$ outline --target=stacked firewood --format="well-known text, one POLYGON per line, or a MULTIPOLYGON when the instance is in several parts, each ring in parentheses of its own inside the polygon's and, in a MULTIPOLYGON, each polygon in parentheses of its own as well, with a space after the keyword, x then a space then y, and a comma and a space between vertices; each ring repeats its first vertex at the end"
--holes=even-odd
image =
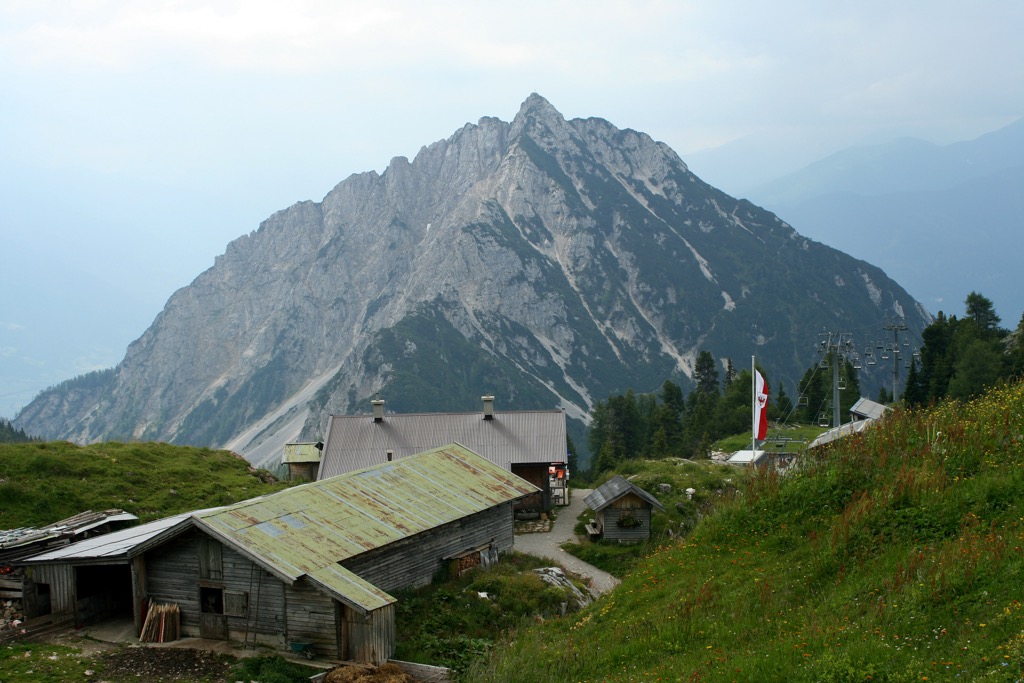
POLYGON ((180 635, 180 611, 177 604, 152 604, 149 609, 139 638, 140 642, 164 643, 177 640, 180 635))

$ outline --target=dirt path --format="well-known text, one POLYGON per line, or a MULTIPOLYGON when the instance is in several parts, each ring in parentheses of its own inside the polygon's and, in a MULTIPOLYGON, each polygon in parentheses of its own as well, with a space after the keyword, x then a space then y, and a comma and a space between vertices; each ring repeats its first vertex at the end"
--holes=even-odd
POLYGON ((589 578, 591 592, 597 597, 608 592, 621 582, 617 578, 585 562, 566 552, 559 547, 564 542, 578 540, 574 530, 578 516, 587 508, 582 499, 592 491, 588 489, 573 489, 570 506, 558 508, 557 519, 548 533, 528 533, 516 535, 514 547, 516 551, 550 559, 571 572, 589 578))

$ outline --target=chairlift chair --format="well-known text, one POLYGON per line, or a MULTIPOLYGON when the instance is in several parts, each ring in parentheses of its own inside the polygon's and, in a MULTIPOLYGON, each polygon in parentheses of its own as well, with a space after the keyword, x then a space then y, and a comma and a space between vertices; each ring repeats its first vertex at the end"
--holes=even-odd
POLYGON ((821 427, 829 427, 829 419, 827 413, 823 412, 818 415, 818 425, 821 427))
POLYGON ((797 407, 805 407, 809 405, 808 398, 806 395, 799 395, 797 402, 797 407))
POLYGON ((841 391, 846 390, 847 386, 845 378, 840 377, 838 381, 837 386, 837 388, 841 391))

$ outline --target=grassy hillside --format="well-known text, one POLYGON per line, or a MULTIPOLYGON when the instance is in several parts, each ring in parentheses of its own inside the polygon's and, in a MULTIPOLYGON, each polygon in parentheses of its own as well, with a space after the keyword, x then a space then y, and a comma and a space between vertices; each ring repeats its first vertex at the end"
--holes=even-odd
POLYGON ((143 521, 200 508, 230 503, 278 490, 287 485, 274 481, 266 472, 253 470, 245 460, 229 452, 156 443, 105 443, 81 447, 65 442, 0 444, 0 529, 45 525, 84 511, 120 508, 137 515, 143 521))
POLYGON ((802 470, 780 479, 769 474, 757 478, 734 503, 717 508, 686 540, 668 544, 638 565, 615 591, 581 613, 519 631, 465 678, 472 681, 594 682, 657 681, 908 681, 1021 680, 1024 666, 1024 384, 1016 384, 968 404, 947 403, 932 409, 896 415, 876 427, 806 459, 802 470))

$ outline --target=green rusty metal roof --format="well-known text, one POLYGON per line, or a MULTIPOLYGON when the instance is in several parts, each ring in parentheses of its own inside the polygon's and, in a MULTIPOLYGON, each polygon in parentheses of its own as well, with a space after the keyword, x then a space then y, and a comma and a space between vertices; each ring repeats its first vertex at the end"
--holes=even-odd
POLYGON ((290 583, 305 575, 343 601, 367 611, 392 603, 395 599, 340 566, 338 562, 538 491, 536 487, 460 445, 452 444, 401 459, 288 489, 280 492, 192 515, 198 525, 290 583))
POLYGON ((289 443, 284 445, 284 450, 281 462, 284 464, 295 463, 319 463, 321 458, 321 454, 320 450, 315 443, 289 443))

